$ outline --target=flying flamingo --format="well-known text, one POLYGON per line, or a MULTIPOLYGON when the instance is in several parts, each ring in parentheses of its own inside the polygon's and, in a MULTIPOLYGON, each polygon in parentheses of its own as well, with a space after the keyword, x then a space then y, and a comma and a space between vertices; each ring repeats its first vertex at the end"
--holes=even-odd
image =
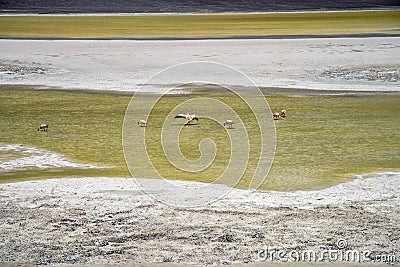
POLYGON ((190 115, 189 113, 185 114, 179 114, 174 117, 177 118, 183 118, 187 120, 188 122, 185 124, 190 124, 191 121, 196 120, 198 121, 198 117, 195 116, 197 115, 192 114, 194 115, 190 115))
POLYGON ((145 120, 141 120, 137 122, 140 127, 146 127, 147 123, 147 121, 145 120))
POLYGON ((233 124, 236 123, 231 120, 227 120, 222 124, 228 128, 232 128, 231 129, 233 128, 233 124))

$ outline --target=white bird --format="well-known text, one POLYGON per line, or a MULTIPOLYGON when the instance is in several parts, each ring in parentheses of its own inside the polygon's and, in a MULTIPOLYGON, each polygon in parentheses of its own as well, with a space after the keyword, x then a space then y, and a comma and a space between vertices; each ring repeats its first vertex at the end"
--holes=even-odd
POLYGON ((49 126, 48 124, 41 124, 38 129, 38 131, 43 130, 43 131, 47 131, 49 126))
POLYGON ((274 114, 273 112, 273 119, 276 120, 280 119, 281 117, 279 112, 275 112, 274 114))
POLYGON ((137 122, 140 127, 146 127, 147 123, 147 121, 145 120, 141 120, 137 122))
POLYGON ((235 122, 231 120, 227 120, 222 124, 228 128, 233 128, 233 125, 235 122))
POLYGON ((196 120, 198 121, 198 117, 197 116, 193 114, 194 115, 190 115, 189 113, 185 114, 179 114, 174 117, 177 118, 183 118, 187 120, 188 121, 187 124, 190 124, 191 121, 196 120))

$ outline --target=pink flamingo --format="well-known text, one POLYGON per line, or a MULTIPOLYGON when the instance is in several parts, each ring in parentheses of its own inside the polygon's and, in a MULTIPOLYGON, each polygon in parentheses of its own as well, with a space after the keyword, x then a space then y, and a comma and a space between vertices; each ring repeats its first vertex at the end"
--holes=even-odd
POLYGON ((194 115, 190 115, 189 113, 185 114, 179 114, 174 117, 177 118, 183 118, 187 120, 188 122, 185 124, 190 124, 191 121, 196 120, 198 121, 198 117, 197 116, 193 114, 194 115))
POLYGON ((227 120, 222 124, 228 128, 232 128, 231 129, 233 128, 233 124, 236 123, 231 120, 227 120))
POLYGON ((46 131, 47 132, 49 125, 47 124, 41 124, 38 129, 38 131, 43 130, 41 131, 46 131))
POLYGON ((141 120, 137 122, 140 127, 146 127, 147 123, 147 121, 145 120, 141 120))

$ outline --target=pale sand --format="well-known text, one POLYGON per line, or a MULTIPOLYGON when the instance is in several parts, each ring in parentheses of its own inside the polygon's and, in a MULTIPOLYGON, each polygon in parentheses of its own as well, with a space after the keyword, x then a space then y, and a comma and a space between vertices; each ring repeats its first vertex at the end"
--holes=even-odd
MULTIPOLYGON (((29 262, 37 264, 126 264, 173 262, 181 264, 214 265, 251 263, 260 266, 271 263, 271 258, 267 258, 265 263, 259 260, 258 251, 265 248, 288 252, 314 251, 319 259, 325 250, 337 251, 342 255, 348 250, 369 253, 367 257, 359 256, 362 263, 371 263, 377 255, 393 256, 389 263, 398 264, 400 259, 399 249, 400 245, 400 204, 400 173, 368 174, 353 181, 317 191, 284 192, 232 190, 226 197, 206 206, 191 208, 170 207, 155 200, 166 196, 173 198, 178 195, 182 202, 193 197, 189 194, 181 196, 179 191, 172 191, 162 188, 147 194, 140 190, 132 178, 106 178, 54 179, 4 184, 0 184, 0 261, 29 262), (347 242, 339 249, 337 241, 343 239, 347 242)), ((333 260, 335 263, 326 266, 342 266, 343 262, 351 261, 342 256, 344 260, 333 260)), ((184 187, 192 187, 198 183, 182 182, 172 182, 184 187)), ((211 185, 215 188, 226 187, 222 185, 211 185)), ((288 260, 287 255, 279 260, 288 260)))
MULTIPOLYGON (((261 263, 257 263, 235 264, 231 266, 238 267, 262 267, 266 266, 275 267, 281 267, 285 266, 294 267, 305 267, 309 266, 314 267, 355 267, 360 266, 360 263, 336 262, 325 263, 305 262, 270 262, 266 263, 261 261, 261 263)), ((84 267, 107 267, 111 266, 120 267, 134 267, 138 266, 147 267, 153 266, 172 267, 187 267, 194 266, 187 264, 165 263, 154 263, 150 264, 98 264, 78 265, 84 267)), ((31 263, 25 263, 17 262, 19 263, 8 262, 0 263, 0 266, 5 267, 27 267, 38 266, 31 263)), ((370 267, 387 267, 389 264, 381 263, 368 263, 361 266, 370 267)), ((77 266, 72 264, 63 264, 60 266, 77 266)))
MULTIPOLYGON (((106 40, 102 41, 74 40, 0 40, 0 84, 15 84, 49 86, 73 89, 84 89, 132 91, 145 82, 158 72, 173 65, 194 61, 210 61, 228 65, 241 71, 261 87, 297 88, 331 90, 382 91, 400 91, 400 37, 386 37, 384 38, 321 38, 305 39, 235 40, 138 41, 130 40, 106 40)), ((226 77, 226 84, 231 85, 232 77, 226 77)), ((147 88, 154 91, 158 88, 147 88)))

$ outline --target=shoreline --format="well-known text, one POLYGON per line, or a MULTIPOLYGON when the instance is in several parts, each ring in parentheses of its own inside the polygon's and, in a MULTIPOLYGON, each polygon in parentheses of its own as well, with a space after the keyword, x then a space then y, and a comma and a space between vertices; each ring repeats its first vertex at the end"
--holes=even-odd
MULTIPOLYGON (((325 89, 297 88, 267 87, 258 87, 264 96, 272 95, 283 96, 357 96, 380 95, 399 95, 400 91, 373 91, 347 90, 325 89)), ((49 86, 35 85, 13 84, 0 84, 0 89, 13 88, 17 90, 26 90, 49 91, 58 92, 56 91, 71 92, 95 93, 104 94, 127 95, 132 96, 136 94, 151 95, 160 95, 156 92, 142 92, 138 91, 116 90, 86 89, 88 88, 66 88, 49 86)), ((193 88, 191 89, 176 89, 169 95, 191 94, 213 93, 217 94, 224 93, 214 89, 202 88, 193 88)), ((246 88, 241 87, 243 92, 246 92, 246 88)), ((250 88, 247 93, 251 93, 250 88)))
POLYGON ((283 39, 281 40, 304 39, 329 39, 344 38, 342 39, 351 38, 355 39, 370 38, 393 38, 400 37, 400 33, 396 34, 387 33, 363 33, 361 34, 315 34, 285 35, 250 35, 228 36, 215 37, 211 36, 203 37, 142 37, 144 38, 136 37, 120 37, 122 38, 114 37, 91 37, 87 38, 77 37, 9 37, 0 36, 0 40, 14 40, 51 41, 66 41, 70 40, 83 41, 149 41, 188 41, 227 40, 276 40, 283 39))
MULTIPOLYGON (((252 205, 251 211, 255 211, 262 206, 271 208, 288 207, 295 209, 311 210, 331 205, 336 206, 347 205, 358 202, 363 204, 370 213, 383 212, 389 213, 389 210, 399 208, 394 205, 400 201, 397 193, 399 189, 400 170, 396 171, 379 171, 353 175, 353 179, 316 189, 281 190, 247 189, 235 188, 221 183, 183 180, 172 180, 157 178, 120 177, 49 177, 26 180, 20 180, 0 182, 0 192, 4 193, 7 189, 15 188, 15 194, 10 195, 8 199, 29 198, 36 194, 46 191, 53 193, 50 187, 62 184, 68 187, 74 187, 78 194, 99 193, 95 190, 105 189, 100 193, 115 195, 138 196, 146 196, 147 200, 172 208, 183 209, 202 209, 206 208, 235 210, 240 211, 249 210, 241 205, 252 205), (202 190, 208 187, 210 194, 222 193, 221 195, 203 202, 191 202, 193 197, 187 189, 195 190, 202 190), (90 186, 77 186, 81 183, 89 182, 90 186), (386 203, 372 204, 376 199, 386 203), (34 193, 30 192, 33 187, 43 188, 39 190, 34 190, 34 193), (193 206, 181 205, 186 203, 193 203, 193 206), (178 201, 168 201, 174 198, 178 201), (180 191, 183 195, 178 195, 180 191)), ((58 190, 72 193, 67 189, 61 186, 58 190)), ((0 198, 5 198, 4 194, 0 194, 0 198)))

